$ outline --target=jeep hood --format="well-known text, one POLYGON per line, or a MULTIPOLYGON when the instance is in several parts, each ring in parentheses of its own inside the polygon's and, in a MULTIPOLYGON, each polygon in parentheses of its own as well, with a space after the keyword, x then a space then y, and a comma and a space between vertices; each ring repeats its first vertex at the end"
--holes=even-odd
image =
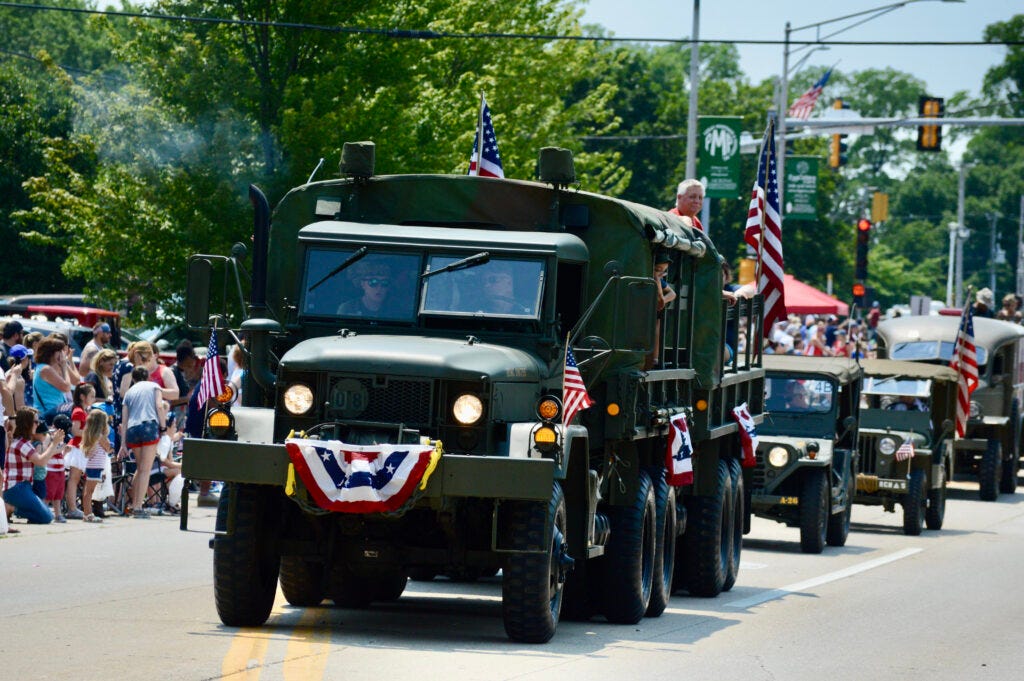
POLYGON ((298 344, 287 352, 281 360, 281 369, 289 371, 318 371, 399 375, 472 381, 493 380, 520 382, 535 382, 546 378, 547 366, 537 357, 520 349, 460 339, 427 338, 416 336, 382 335, 354 335, 309 339, 298 344))

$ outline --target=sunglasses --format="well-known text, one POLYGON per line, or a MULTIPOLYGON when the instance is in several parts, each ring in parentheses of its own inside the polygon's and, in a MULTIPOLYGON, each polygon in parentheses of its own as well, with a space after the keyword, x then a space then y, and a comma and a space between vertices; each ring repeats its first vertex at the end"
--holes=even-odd
POLYGON ((371 278, 369 279, 365 279, 362 281, 372 288, 380 288, 378 287, 388 288, 390 285, 390 281, 385 279, 371 278))

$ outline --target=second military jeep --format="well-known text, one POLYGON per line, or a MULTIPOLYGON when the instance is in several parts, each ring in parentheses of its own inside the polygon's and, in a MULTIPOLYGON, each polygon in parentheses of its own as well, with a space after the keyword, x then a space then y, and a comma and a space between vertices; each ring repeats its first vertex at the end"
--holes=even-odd
POLYGON ((844 358, 765 355, 762 362, 766 372, 766 406, 768 413, 760 429, 756 466, 745 470, 745 482, 748 493, 746 529, 749 533, 751 514, 799 527, 801 549, 808 553, 821 553, 825 545, 844 546, 849 532, 857 453, 857 423, 861 370, 854 360, 844 358))
POLYGON ((919 535, 924 525, 933 530, 941 529, 944 519, 947 483, 951 473, 958 374, 951 368, 911 362, 875 359, 862 361, 865 373, 860 414, 860 441, 861 463, 857 480, 856 503, 884 506, 887 511, 894 512, 896 503, 903 505, 903 529, 907 535, 919 535))

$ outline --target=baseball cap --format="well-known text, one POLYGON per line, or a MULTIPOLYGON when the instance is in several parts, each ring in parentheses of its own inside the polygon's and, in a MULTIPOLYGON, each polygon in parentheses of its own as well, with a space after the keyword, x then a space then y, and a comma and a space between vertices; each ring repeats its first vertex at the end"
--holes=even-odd
POLYGON ((103 332, 104 333, 111 333, 111 329, 110 325, 106 323, 103 323, 99 325, 98 330, 103 332))
POLYGON ((16 344, 9 350, 9 356, 16 360, 20 361, 27 356, 31 357, 35 353, 22 344, 16 344))

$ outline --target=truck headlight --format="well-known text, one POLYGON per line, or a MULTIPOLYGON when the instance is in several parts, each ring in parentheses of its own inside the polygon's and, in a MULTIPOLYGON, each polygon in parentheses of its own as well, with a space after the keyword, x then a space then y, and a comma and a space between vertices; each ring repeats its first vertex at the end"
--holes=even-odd
POLYGON ((476 395, 470 394, 463 394, 458 397, 453 404, 452 411, 454 417, 461 425, 471 425, 479 421, 482 416, 483 410, 483 405, 481 400, 476 395))
POLYGON ((897 450, 897 444, 895 439, 891 437, 884 437, 880 439, 878 444, 879 452, 885 455, 891 455, 897 450))
POLYGON ((313 402, 313 394, 311 389, 305 384, 298 383, 288 387, 284 394, 284 407, 290 414, 299 415, 306 413, 312 408, 313 402))
POLYGON ((973 419, 980 418, 983 416, 983 412, 980 403, 972 400, 969 404, 969 417, 973 419))
POLYGON ((790 456, 789 450, 785 447, 781 446, 775 446, 770 449, 768 455, 768 461, 771 466, 778 468, 782 468, 788 463, 790 456))

